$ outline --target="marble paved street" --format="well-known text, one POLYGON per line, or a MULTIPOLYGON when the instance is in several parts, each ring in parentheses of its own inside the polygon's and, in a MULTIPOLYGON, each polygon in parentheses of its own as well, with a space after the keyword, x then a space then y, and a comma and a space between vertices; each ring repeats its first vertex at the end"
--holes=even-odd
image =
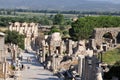
POLYGON ((25 66, 25 68, 22 72, 21 70, 21 75, 20 80, 60 80, 56 77, 58 76, 53 76, 53 74, 49 71, 44 69, 42 65, 38 62, 34 54, 30 53, 24 53, 23 58, 22 64, 23 63, 25 66), (27 62, 27 57, 30 57, 32 62, 27 62), (30 69, 26 68, 29 67, 30 67, 30 69))

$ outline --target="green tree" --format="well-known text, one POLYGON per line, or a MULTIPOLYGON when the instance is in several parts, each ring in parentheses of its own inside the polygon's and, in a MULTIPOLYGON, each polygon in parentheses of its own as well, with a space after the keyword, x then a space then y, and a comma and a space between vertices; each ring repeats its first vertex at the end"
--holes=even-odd
POLYGON ((39 18, 39 23, 43 25, 52 25, 53 24, 52 19, 51 21, 48 17, 44 16, 40 19, 39 18))
POLYGON ((53 24, 58 25, 64 24, 64 16, 61 14, 56 14, 53 19, 53 24))
POLYGON ((86 19, 84 18, 82 19, 80 19, 73 23, 72 22, 72 27, 69 32, 70 32, 70 34, 73 39, 74 40, 85 39, 89 36, 88 35, 87 33, 89 33, 88 29, 89 30, 87 26, 86 28, 87 24, 85 24, 86 19))
POLYGON ((60 29, 56 26, 52 26, 51 30, 49 30, 51 31, 47 33, 50 34, 51 34, 55 32, 60 32, 60 29))
POLYGON ((7 10, 6 13, 7 15, 11 15, 12 13, 12 11, 11 10, 7 10))
POLYGON ((24 49, 24 40, 25 36, 21 34, 19 34, 19 33, 15 31, 11 31, 7 30, 6 32, 5 30, 6 35, 5 40, 6 43, 12 43, 17 45, 22 49, 24 49))
POLYGON ((100 16, 96 17, 82 17, 80 18, 76 21, 71 24, 72 27, 69 31, 70 36, 74 39, 72 40, 86 39, 88 39, 91 35, 94 28, 101 28, 108 27, 106 28, 113 27, 120 27, 120 23, 119 25, 120 21, 120 17, 112 16, 100 16))

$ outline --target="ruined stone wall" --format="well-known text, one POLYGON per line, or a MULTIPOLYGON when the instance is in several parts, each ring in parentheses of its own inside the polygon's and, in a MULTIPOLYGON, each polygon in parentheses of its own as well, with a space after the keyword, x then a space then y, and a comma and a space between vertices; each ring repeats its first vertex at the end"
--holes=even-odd
POLYGON ((1 32, 0 33, 0 62, 4 61, 5 55, 5 41, 4 43, 5 39, 4 38, 5 34, 1 32))
POLYGON ((63 49, 63 46, 61 37, 60 33, 56 32, 54 33, 50 36, 49 45, 50 50, 50 54, 56 53, 57 54, 62 54, 63 50, 62 52, 63 49))
MULTIPOLYGON (((93 34, 92 37, 94 40, 93 39, 91 43, 93 43, 92 46, 93 49, 98 49, 97 46, 100 47, 101 51, 104 45, 105 42, 106 46, 106 49, 109 49, 113 47, 117 46, 118 42, 120 42, 118 38, 118 35, 120 38, 120 28, 119 27, 117 28, 96 28, 93 30, 93 34), (109 33, 110 34, 112 38, 108 39, 111 41, 106 43, 105 40, 105 38, 103 36, 107 33, 109 33)), ((107 39, 107 38, 106 37, 106 39, 107 39)))
POLYGON ((102 39, 104 34, 109 32, 110 33, 111 33, 113 38, 116 38, 119 32, 120 32, 120 28, 95 28, 94 31, 93 35, 95 40, 96 45, 97 44, 101 44, 102 43, 102 39))
POLYGON ((25 35, 25 43, 24 46, 25 44, 25 49, 31 49, 31 47, 36 47, 35 46, 35 40, 38 35, 38 24, 36 23, 29 23, 23 22, 25 23, 14 22, 16 23, 10 23, 9 30, 11 31, 15 30, 14 31, 20 32, 18 33, 25 35), (32 46, 31 45, 32 42, 32 46))

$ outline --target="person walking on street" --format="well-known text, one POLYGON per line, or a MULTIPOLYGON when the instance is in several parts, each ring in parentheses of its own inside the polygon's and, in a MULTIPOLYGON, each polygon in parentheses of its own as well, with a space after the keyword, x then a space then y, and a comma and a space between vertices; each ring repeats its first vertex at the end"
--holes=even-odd
POLYGON ((29 66, 28 64, 27 69, 30 69, 30 65, 29 66))
POLYGON ((27 57, 27 62, 30 63, 32 62, 32 59, 29 57, 27 57))

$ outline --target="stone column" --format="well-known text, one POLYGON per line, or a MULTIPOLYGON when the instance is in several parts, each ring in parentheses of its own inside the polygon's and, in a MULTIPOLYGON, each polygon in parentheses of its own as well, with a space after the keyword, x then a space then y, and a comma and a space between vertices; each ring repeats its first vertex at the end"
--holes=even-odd
POLYGON ((2 58, 3 54, 2 56, 2 50, 0 50, 0 60, 2 63, 2 58))
POLYGON ((69 49, 68 54, 71 55, 73 53, 72 48, 72 40, 69 40, 68 47, 69 48, 68 51, 69 49))
POLYGON ((52 69, 54 74, 56 71, 56 58, 55 60, 56 54, 54 54, 52 58, 52 69))
POLYGON ((91 73, 90 75, 91 71, 90 72, 91 65, 89 63, 89 58, 87 57, 85 57, 85 79, 83 80, 90 80, 90 79, 91 73))
POLYGON ((27 49, 27 37, 26 39, 25 37, 24 42, 25 49, 27 49))
POLYGON ((13 59, 13 61, 16 61, 16 56, 15 51, 16 50, 12 49, 13 59))
POLYGON ((84 55, 82 62, 83 62, 82 65, 82 70, 83 68, 82 73, 82 79, 80 80, 85 80, 85 75, 86 71, 85 73, 86 70, 85 65, 86 67, 85 61, 85 57, 84 55))
POLYGON ((60 42, 60 54, 63 54, 63 42, 60 42))
POLYGON ((90 38, 89 43, 90 48, 94 49, 95 51, 96 49, 95 39, 91 39, 90 38))
POLYGON ((43 40, 42 43, 42 59, 44 60, 42 60, 44 63, 45 59, 46 50, 45 45, 45 40, 43 40))
POLYGON ((55 47, 53 43, 51 42, 50 41, 49 50, 49 55, 53 55, 55 50, 55 47))
POLYGON ((115 37, 114 40, 114 48, 117 44, 117 41, 115 37))
POLYGON ((100 50, 103 51, 103 46, 106 46, 102 44, 101 46, 100 44, 100 50))
POLYGON ((43 56, 43 61, 45 61, 45 59, 46 49, 44 45, 43 48, 43 54, 42 52, 43 56))
POLYGON ((43 62, 43 55, 42 51, 40 51, 39 56, 39 60, 42 64, 43 62))
POLYGON ((100 67, 97 67, 96 79, 97 80, 103 80, 102 75, 102 73, 100 72, 102 72, 100 67))
POLYGON ((84 64, 84 60, 85 56, 83 55, 79 55, 78 58, 78 73, 81 79, 82 80, 83 80, 83 76, 84 68, 85 67, 84 64))
POLYGON ((5 60, 4 67, 4 79, 6 80, 7 76, 8 66, 7 62, 5 60))
POLYGON ((13 60, 16 61, 17 57, 17 50, 15 44, 13 46, 13 60))

